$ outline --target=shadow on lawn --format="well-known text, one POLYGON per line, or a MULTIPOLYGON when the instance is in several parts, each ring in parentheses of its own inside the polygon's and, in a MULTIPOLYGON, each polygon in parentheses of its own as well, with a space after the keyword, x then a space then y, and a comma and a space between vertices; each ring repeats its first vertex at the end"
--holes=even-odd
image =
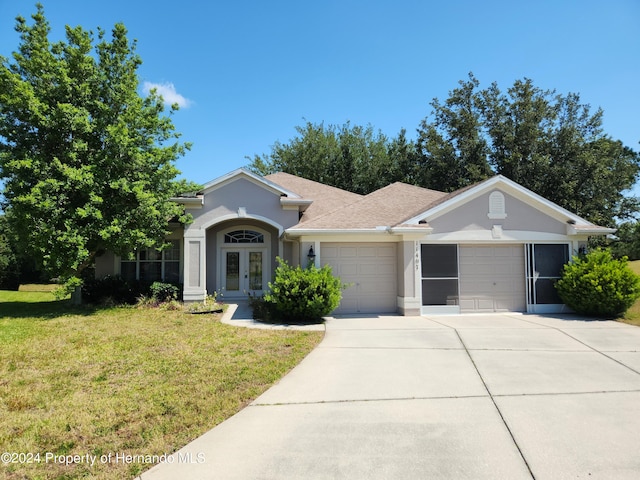
POLYGON ((91 315, 96 312, 97 308, 83 305, 79 306, 71 304, 70 300, 54 300, 52 301, 33 302, 13 301, 4 301, 0 303, 0 319, 5 318, 22 318, 37 317, 45 320, 49 320, 64 316, 73 315, 86 316, 91 315))

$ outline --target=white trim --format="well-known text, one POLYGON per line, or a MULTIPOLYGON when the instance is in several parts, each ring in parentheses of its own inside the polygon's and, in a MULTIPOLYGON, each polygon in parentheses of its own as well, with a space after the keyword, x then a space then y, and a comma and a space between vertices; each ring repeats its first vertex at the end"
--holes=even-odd
MULTIPOLYGON (((345 235, 354 235, 358 234, 363 235, 392 235, 391 227, 385 227, 382 229, 378 227, 373 228, 349 229, 315 229, 293 228, 287 229, 285 233, 295 237, 308 236, 345 235)), ((387 239, 386 241, 392 241, 387 239)))
POLYGON ((187 209, 201 209, 204 204, 204 197, 201 195, 194 197, 174 197, 170 198, 170 201, 180 204, 184 205, 187 209))
POLYGON ((495 238, 493 234, 492 230, 483 229, 481 230, 463 230, 429 235, 426 240, 429 243, 447 242, 448 243, 483 243, 487 244, 514 243, 541 242, 557 242, 561 243, 570 242, 571 240, 567 235, 534 231, 508 230, 502 229, 500 238, 495 238))
POLYGON ((295 210, 304 212, 313 202, 313 200, 307 199, 293 198, 282 196, 280 198, 280 203, 284 211, 285 210, 295 210))
MULTIPOLYGON (((572 311, 563 304, 548 304, 536 303, 535 280, 540 278, 536 270, 535 246, 548 244, 555 245, 564 245, 566 249, 568 261, 570 262, 572 257, 572 251, 573 241, 567 241, 563 242, 531 242, 524 244, 525 278, 526 311, 529 313, 566 313, 572 311)), ((557 277, 543 277, 541 278, 551 279, 557 277)))
POLYGON ((427 241, 419 243, 419 252, 420 264, 418 270, 418 282, 417 286, 419 294, 420 309, 421 315, 430 314, 459 314, 461 310, 460 303, 460 249, 461 245, 457 243, 434 243, 427 241), (456 277, 422 277, 422 245, 455 245, 456 249, 456 277), (452 280, 455 279, 457 286, 457 305, 423 305, 424 300, 422 294, 422 282, 425 280, 452 280))
POLYGON ((206 298, 206 238, 203 231, 201 236, 187 236, 185 231, 184 244, 184 280, 183 299, 185 302, 202 301, 206 298), (192 245, 198 244, 198 251, 199 255, 198 260, 198 285, 191 285, 191 258, 192 252, 190 247, 192 245))

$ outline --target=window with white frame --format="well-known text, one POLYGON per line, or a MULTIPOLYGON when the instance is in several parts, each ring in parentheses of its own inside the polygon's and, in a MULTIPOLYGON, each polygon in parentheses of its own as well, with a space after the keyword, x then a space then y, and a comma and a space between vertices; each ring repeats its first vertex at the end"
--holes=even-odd
POLYGON ((136 252, 135 259, 131 260, 125 259, 121 260, 121 275, 126 281, 139 280, 143 282, 151 283, 155 281, 160 281, 168 283, 179 283, 180 277, 180 248, 181 242, 178 240, 169 240, 170 246, 161 251, 151 248, 140 250, 136 252))

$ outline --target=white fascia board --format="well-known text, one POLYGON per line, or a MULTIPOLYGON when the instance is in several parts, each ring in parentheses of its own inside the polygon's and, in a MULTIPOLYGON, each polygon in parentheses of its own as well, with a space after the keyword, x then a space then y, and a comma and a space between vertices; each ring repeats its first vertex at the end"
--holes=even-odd
POLYGON ((480 243, 490 245, 508 243, 556 242, 569 242, 575 239, 566 235, 543 232, 531 231, 507 230, 502 230, 500 238, 495 238, 490 230, 464 230, 453 232, 448 232, 429 235, 426 240, 429 242, 462 243, 480 243))
POLYGON ((603 227, 595 226, 592 228, 585 227, 579 228, 575 228, 575 225, 567 224, 567 234, 572 236, 587 235, 606 235, 615 233, 618 229, 603 227))
POLYGON ((296 198, 286 197, 280 197, 280 203, 284 210, 298 210, 304 212, 313 202, 313 200, 309 199, 296 198))
POLYGON ((293 237, 310 236, 346 235, 360 234, 367 235, 385 235, 391 234, 390 229, 385 228, 385 229, 372 228, 368 229, 303 229, 299 228, 297 229, 290 229, 286 230, 287 234, 293 237))
POLYGON ((411 235, 422 236, 431 234, 433 231, 432 227, 421 228, 403 227, 391 227, 390 233, 394 234, 405 235, 411 235))
POLYGON ((297 194, 285 189, 277 184, 243 168, 239 168, 213 180, 204 185, 202 191, 206 193, 226 185, 239 178, 244 178, 259 186, 264 187, 278 194, 293 198, 302 198, 297 194))
POLYGON ((187 208, 192 209, 198 209, 203 207, 204 200, 202 196, 198 196, 196 197, 174 197, 170 198, 170 201, 183 205, 187 208))

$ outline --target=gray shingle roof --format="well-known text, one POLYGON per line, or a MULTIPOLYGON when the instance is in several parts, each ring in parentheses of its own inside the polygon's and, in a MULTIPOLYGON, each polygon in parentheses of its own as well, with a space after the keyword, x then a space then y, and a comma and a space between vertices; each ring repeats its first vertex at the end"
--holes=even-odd
POLYGON ((291 229, 326 229, 330 230, 355 229, 371 229, 381 226, 395 226, 403 224, 403 221, 425 210, 432 204, 448 194, 398 182, 361 197, 356 201, 339 207, 322 215, 315 217, 297 225, 291 229))
POLYGON ((353 203, 361 199, 361 195, 337 188, 325 185, 321 183, 305 179, 288 173, 279 172, 277 173, 265 176, 266 179, 283 187, 299 195, 303 198, 313 200, 313 202, 304 212, 300 220, 301 225, 314 219, 353 203))

